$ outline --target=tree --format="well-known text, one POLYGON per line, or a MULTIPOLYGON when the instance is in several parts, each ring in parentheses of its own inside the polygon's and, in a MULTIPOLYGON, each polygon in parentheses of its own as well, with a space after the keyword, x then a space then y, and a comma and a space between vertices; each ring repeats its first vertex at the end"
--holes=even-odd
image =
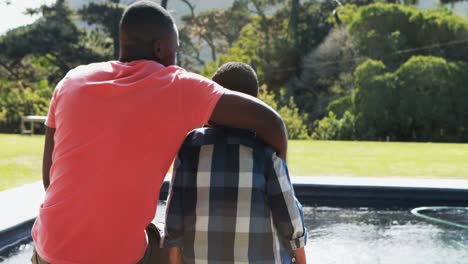
POLYGON ((468 119, 466 103, 462 103, 458 95, 466 100, 468 96, 466 85, 462 83, 467 79, 466 74, 467 64, 463 63, 451 63, 442 58, 427 56, 415 56, 400 67, 395 73, 399 81, 396 87, 400 100, 396 109, 398 114, 400 129, 400 138, 407 140, 415 139, 419 141, 461 141, 463 134, 461 130, 468 125, 468 119))
POLYGON ((378 3, 360 8, 358 13, 349 27, 349 31, 355 40, 360 53, 371 58, 384 61, 387 66, 393 69, 397 68, 404 62, 414 55, 430 55, 442 57, 451 60, 459 60, 468 61, 468 46, 464 44, 468 41, 468 22, 462 18, 445 9, 426 11, 421 11, 414 8, 399 5, 378 3))
POLYGON ((309 139, 307 123, 308 118, 306 114, 301 113, 294 102, 294 98, 287 96, 283 89, 277 96, 271 92, 268 91, 265 86, 262 86, 259 95, 259 99, 261 100, 277 111, 281 116, 287 128, 288 132, 289 139, 295 139, 302 140, 309 139))
MULTIPOLYGON (((264 13, 265 17, 258 15, 254 15, 251 22, 243 27, 239 36, 225 55, 220 56, 216 62, 208 63, 203 72, 207 75, 211 75, 217 67, 228 61, 237 60, 247 63, 253 66, 259 77, 260 83, 265 83, 269 89, 276 92, 283 86, 287 84, 289 80, 300 72, 301 64, 300 58, 306 54, 323 40, 332 26, 328 21, 328 14, 322 11, 325 7, 323 3, 311 2, 305 2, 300 8, 298 22, 298 30, 297 39, 290 36, 290 23, 291 13, 290 6, 278 4, 276 11, 273 15, 267 15, 265 7, 257 9, 264 13), (298 48, 295 47, 294 41, 298 41, 298 48), (268 30, 264 29, 268 24, 268 30), (269 21, 264 22, 265 19, 269 21)), ((258 2, 264 5, 266 2, 258 2)))
POLYGON ((0 37, 0 48, 2 52, 0 56, 0 132, 18 132, 22 115, 45 115, 47 110, 51 94, 54 86, 72 68, 78 65, 106 59, 111 57, 107 44, 100 33, 95 31, 86 32, 77 28, 73 20, 74 14, 67 6, 64 0, 58 0, 54 6, 43 6, 35 10, 29 10, 30 13, 39 13, 43 16, 32 24, 11 30, 4 35, 0 37))
POLYGON ((395 87, 396 83, 396 78, 393 74, 387 73, 387 68, 382 62, 378 61, 369 60, 360 65, 356 70, 355 75, 355 89, 352 98, 352 105, 356 121, 357 138, 372 140, 384 140, 388 137, 392 138, 398 138, 399 131, 395 131, 398 124, 395 111, 398 98, 398 94, 395 87))
MULTIPOLYGON (((188 0, 183 0, 191 10, 190 14, 181 18, 185 25, 182 26, 180 31, 187 35, 182 43, 190 46, 191 47, 197 46, 201 47, 201 41, 208 46, 211 52, 211 59, 215 61, 218 53, 225 53, 233 44, 238 37, 241 30, 250 20, 250 18, 247 10, 244 6, 234 3, 231 8, 224 10, 211 10, 197 14, 195 14, 195 7, 188 0), (197 40, 198 44, 194 44, 192 41, 188 43, 189 38, 197 40)), ((195 53, 195 60, 200 61, 199 53, 195 53)))
POLYGON ((290 21, 289 22, 290 34, 295 40, 295 45, 298 45, 298 41, 299 25, 300 5, 300 1, 298 0, 292 0, 291 3, 290 21))
POLYGON ((84 43, 87 33, 77 28, 73 20, 73 12, 69 9, 64 0, 58 0, 53 7, 43 6, 33 12, 38 12, 42 13, 42 17, 33 24, 21 27, 8 31, 0 40, 0 47, 3 57, 15 65, 21 65, 21 61, 30 56, 42 56, 54 66, 54 72, 50 72, 49 75, 60 78, 64 76, 71 68, 81 64, 102 60, 108 55, 96 52, 95 48, 88 43, 84 43))
MULTIPOLYGON (((125 8, 121 3, 120 5, 120 0, 108 0, 104 3, 94 3, 92 2, 79 10, 79 14, 83 20, 92 25, 99 25, 101 30, 106 34, 112 39, 113 47, 113 55, 114 59, 118 59, 120 50, 119 43, 119 26, 121 17, 125 8)), ((167 1, 162 1, 166 2, 167 5, 167 1)))
POLYGON ((301 67, 302 71, 299 78, 294 79, 290 86, 290 91, 294 96, 300 108, 309 113, 312 119, 316 119, 325 115, 329 112, 326 108, 328 104, 336 98, 348 95, 352 92, 353 84, 353 79, 352 75, 356 67, 360 61, 356 60, 357 52, 352 40, 347 31, 344 27, 339 27, 330 31, 327 37, 319 45, 303 58, 301 67))
POLYGON ((314 136, 323 139, 344 139, 381 140, 411 141, 462 142, 468 142, 467 130, 468 124, 468 107, 465 102, 468 97, 468 91, 466 87, 468 64, 459 62, 449 62, 444 59, 431 56, 414 56, 395 71, 390 71, 381 61, 369 60, 365 62, 356 69, 355 76, 355 89, 351 99, 352 104, 349 110, 349 115, 345 113, 341 119, 336 118, 334 113, 320 121, 316 126, 314 136))
POLYGON ((270 23, 271 19, 266 15, 266 11, 268 7, 279 4, 283 1, 280 0, 249 0, 250 4, 253 6, 255 11, 252 11, 260 18, 258 24, 260 28, 264 35, 265 47, 265 51, 264 58, 266 63, 270 63, 271 59, 270 58, 270 53, 271 49, 270 44, 270 23))

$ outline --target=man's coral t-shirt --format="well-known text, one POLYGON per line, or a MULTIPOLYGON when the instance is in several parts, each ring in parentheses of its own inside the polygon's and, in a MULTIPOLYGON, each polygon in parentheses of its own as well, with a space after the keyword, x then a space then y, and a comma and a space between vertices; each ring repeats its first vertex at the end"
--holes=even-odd
POLYGON ((186 135, 192 129, 207 123, 217 102, 225 90, 214 82, 201 76, 187 72, 175 66, 165 67, 155 62, 142 60, 129 63, 113 61, 82 66, 70 71, 55 89, 46 123, 48 127, 55 128, 53 162, 50 173, 50 184, 32 232, 37 252, 45 261, 53 263, 135 263, 143 257, 147 244, 145 229, 155 216, 161 184, 167 171, 186 135))

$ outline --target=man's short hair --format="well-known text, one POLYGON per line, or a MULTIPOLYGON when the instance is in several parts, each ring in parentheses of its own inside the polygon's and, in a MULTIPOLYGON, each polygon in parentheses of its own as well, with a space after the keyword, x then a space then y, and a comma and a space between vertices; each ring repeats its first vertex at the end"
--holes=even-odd
POLYGON ((152 39, 156 39, 164 37, 163 35, 175 29, 174 28, 175 21, 168 11, 155 2, 149 1, 137 1, 129 6, 123 13, 120 23, 120 29, 121 35, 124 35, 124 42, 136 42, 130 44, 134 44, 137 42, 146 41, 152 39))
POLYGON ((247 64, 239 62, 229 62, 224 64, 216 71, 211 79, 227 89, 247 94, 256 97, 258 96, 258 81, 257 76, 255 72, 251 66, 247 64))

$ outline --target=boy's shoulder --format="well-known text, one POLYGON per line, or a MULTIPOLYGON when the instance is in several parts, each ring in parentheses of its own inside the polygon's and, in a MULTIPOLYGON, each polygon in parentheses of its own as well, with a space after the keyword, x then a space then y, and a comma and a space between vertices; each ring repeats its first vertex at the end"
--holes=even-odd
POLYGON ((230 145, 243 145, 252 148, 261 148, 267 150, 272 149, 267 145, 263 141, 256 137, 255 131, 247 129, 243 129, 233 128, 221 126, 217 126, 213 127, 205 127, 192 130, 187 136, 183 144, 183 147, 199 147, 205 145, 215 145, 219 144, 230 145))

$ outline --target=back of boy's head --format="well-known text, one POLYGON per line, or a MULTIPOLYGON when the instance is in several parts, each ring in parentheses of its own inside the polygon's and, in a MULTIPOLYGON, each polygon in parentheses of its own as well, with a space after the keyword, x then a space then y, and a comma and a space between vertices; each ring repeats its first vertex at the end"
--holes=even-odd
POLYGON ((252 67, 247 64, 239 62, 231 62, 224 64, 216 71, 212 77, 212 80, 224 87, 228 89, 250 95, 256 97, 258 96, 258 81, 257 76, 255 72, 252 67))

